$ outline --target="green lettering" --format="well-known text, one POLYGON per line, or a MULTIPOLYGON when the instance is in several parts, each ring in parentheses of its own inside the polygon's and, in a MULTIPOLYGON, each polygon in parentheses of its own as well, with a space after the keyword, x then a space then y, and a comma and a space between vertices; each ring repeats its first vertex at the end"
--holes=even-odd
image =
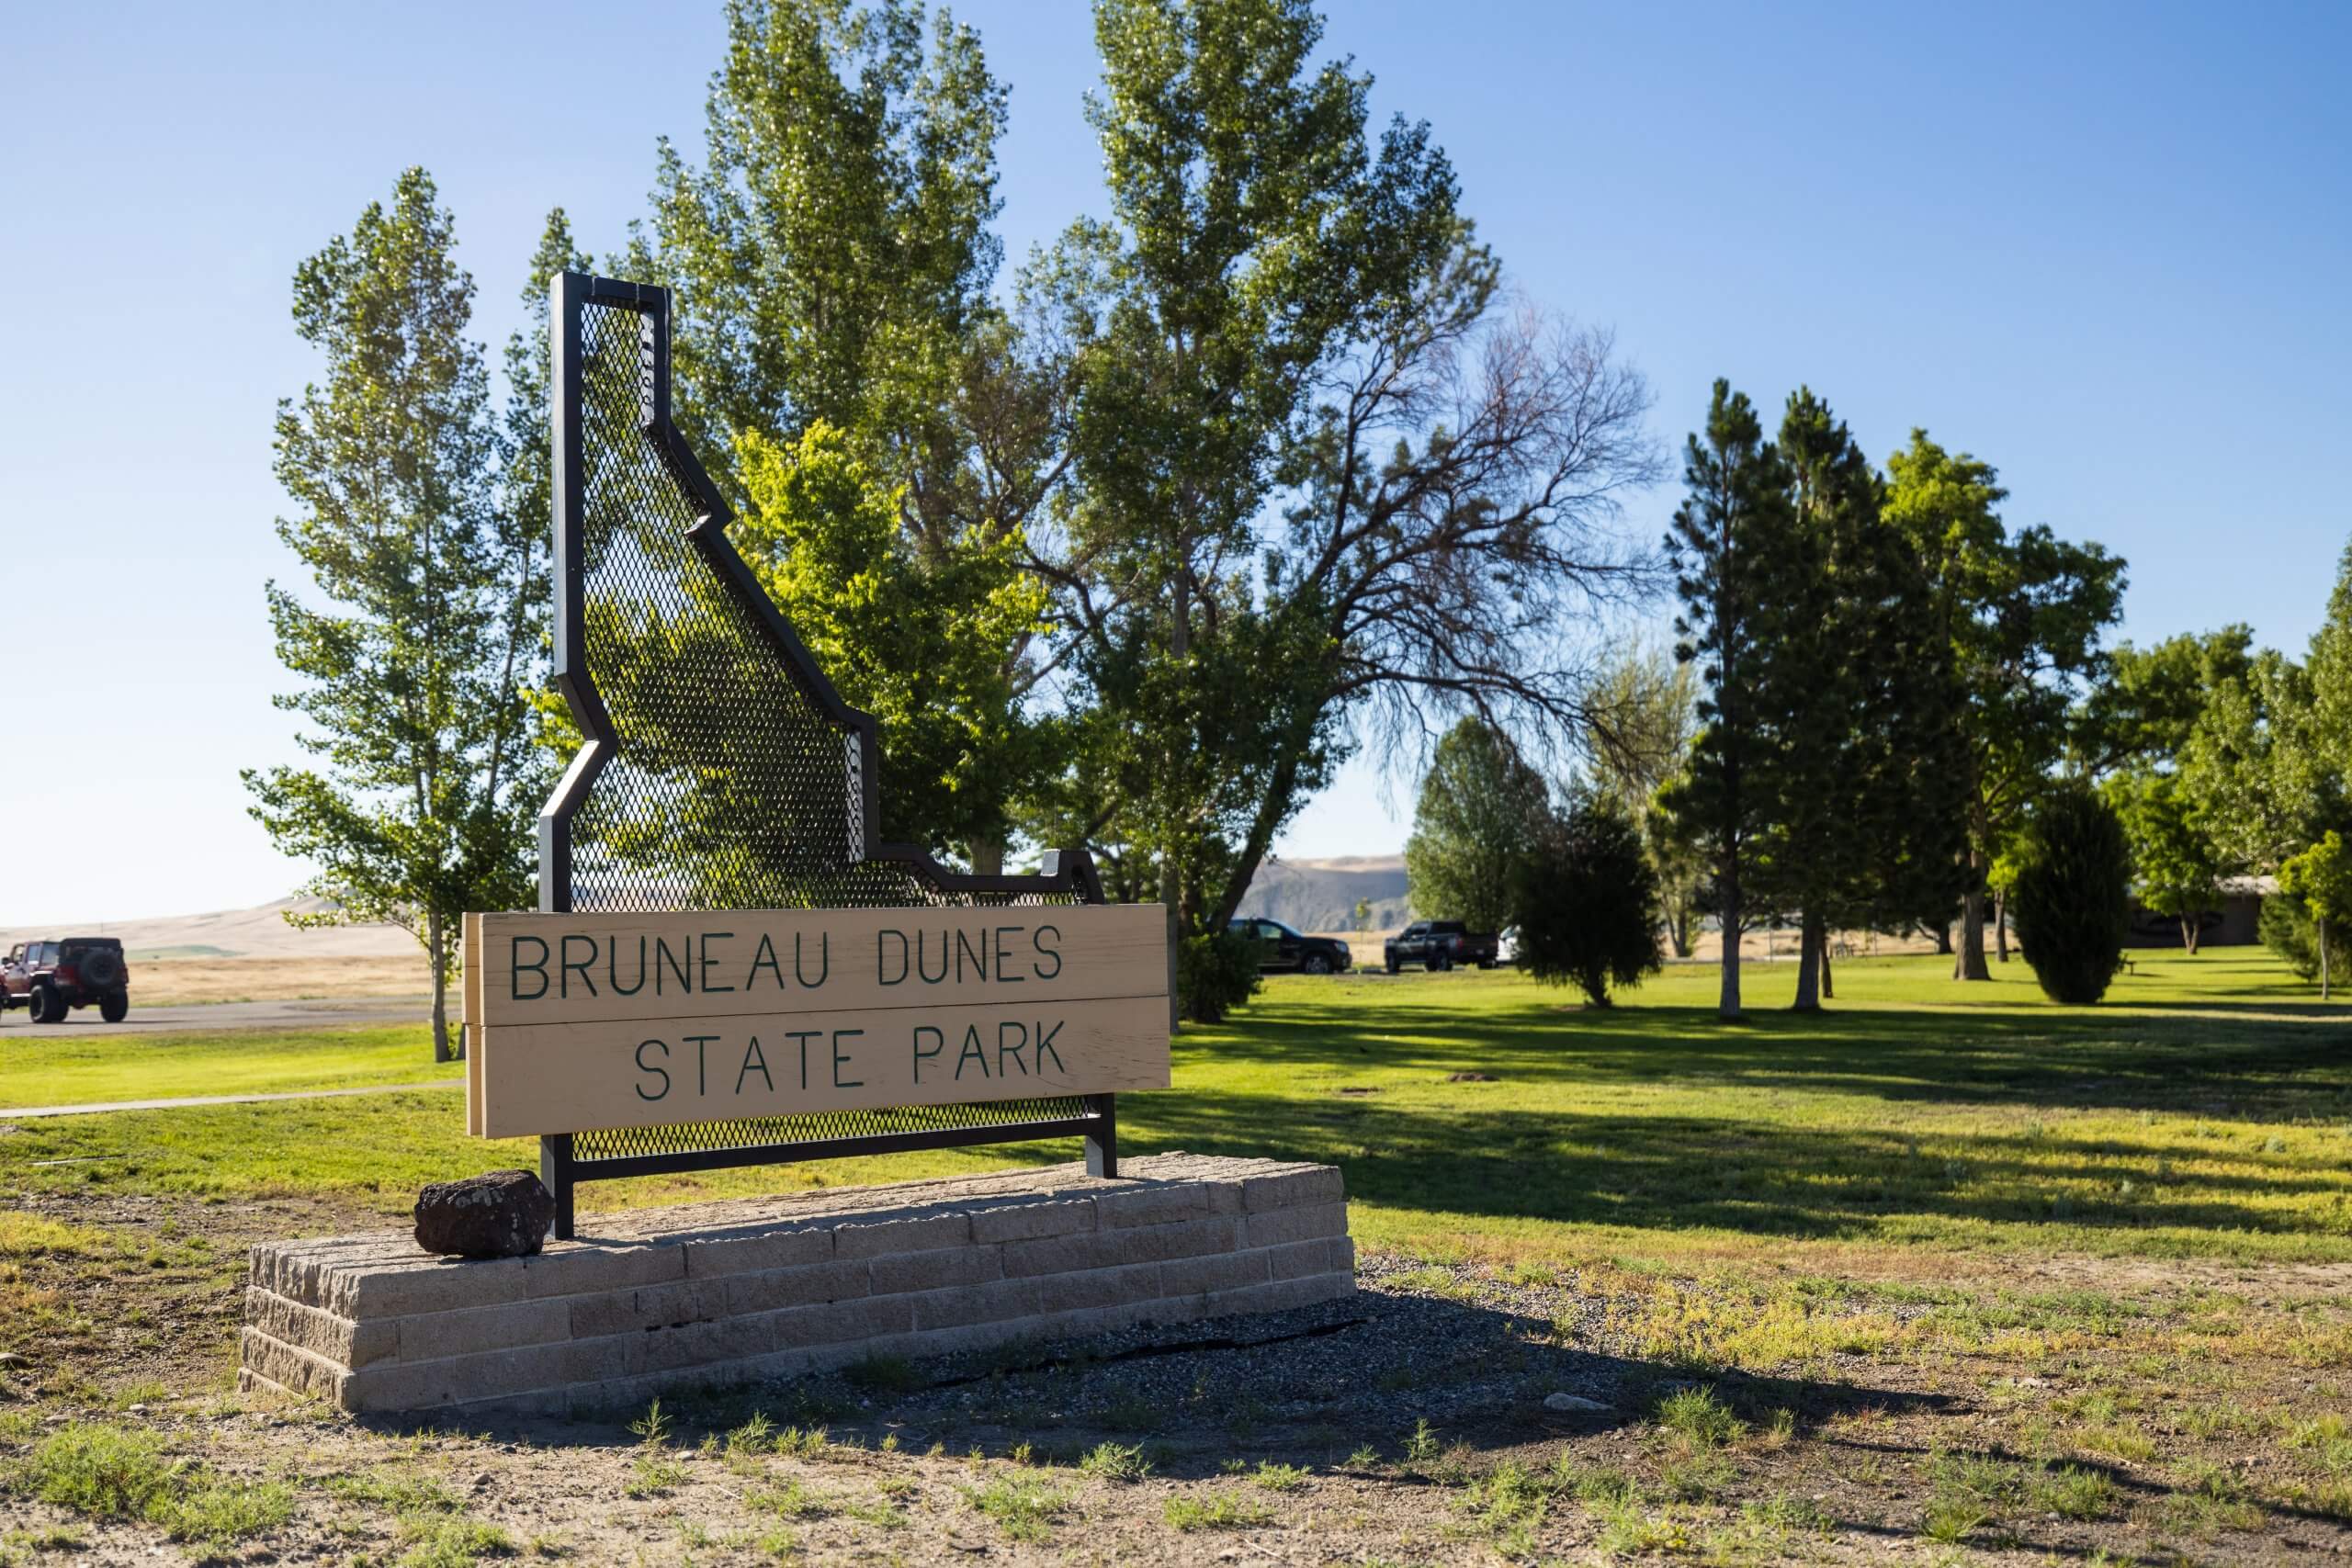
POLYGON ((757 974, 763 968, 770 972, 777 990, 785 989, 785 983, 770 934, 763 932, 745 987, 746 992, 753 988, 757 974))
POLYGON ((913 1032, 913 1065, 915 1084, 920 1085, 922 1068, 924 1059, 941 1055, 944 1051, 944 1038, 943 1031, 933 1026, 917 1026, 913 1032), (926 1033, 939 1043, 927 1052, 922 1048, 921 1041, 926 1033))
POLYGON ((518 935, 512 940, 510 950, 510 993, 512 1000, 539 999, 546 995, 548 988, 546 966, 548 954, 548 943, 541 938, 530 935, 518 935), (535 973, 538 977, 537 989, 526 995, 519 991, 519 976, 526 972, 535 973), (520 957, 521 946, 526 942, 537 948, 537 960, 526 964, 520 957))
POLYGON ((718 961, 713 952, 715 942, 732 939, 734 932, 729 931, 702 933, 702 954, 699 965, 701 989, 706 994, 732 992, 736 988, 731 986, 716 986, 712 984, 709 972, 714 964, 718 961))
POLYGON ((976 1025, 968 1025, 954 1077, 960 1081, 967 1060, 978 1063, 982 1077, 987 1077, 989 1074, 985 1053, 980 1042, 976 1025))
POLYGON ((735 1088, 735 1093, 740 1096, 748 1074, 755 1066, 763 1074, 763 1084, 772 1094, 774 1086, 762 1049, 756 1036, 752 1036, 735 1088))
POLYGON ((994 929, 994 957, 997 977, 1001 983, 1020 983, 1024 977, 1012 973, 1006 950, 1005 939, 1010 934, 1017 935, 1026 928, 1017 926, 1001 926, 994 929))
POLYGON ((1067 1077, 1068 1069, 1053 1047, 1053 1041, 1065 1021, 1056 1020, 1049 1031, 1042 1021, 1037 1023, 1035 1043, 1036 1054, 1036 1071, 1041 1077, 1045 1072, 1045 1061, 1049 1055, 1053 1057, 1056 1072, 1067 1077))
POLYGON ((1029 1070, 1022 1059, 1022 1053, 1027 1044, 1028 1030, 1017 1021, 999 1023, 997 1031, 998 1077, 1006 1076, 1004 1063, 1009 1055, 1014 1066, 1026 1075, 1029 1070), (1006 1033, 1008 1030, 1015 1032, 1017 1038, 1009 1047, 1006 1043, 1006 1033))
POLYGON ((645 1053, 649 1047, 658 1047, 664 1060, 669 1056, 670 1049, 666 1043, 657 1039, 642 1041, 636 1053, 637 1064, 641 1072, 657 1076, 661 1081, 661 1088, 657 1092, 648 1093, 642 1083, 635 1087, 641 1100, 655 1101, 665 1099, 671 1086, 670 1076, 664 1068, 649 1064, 645 1059, 645 1053))
POLYGON ((656 963, 655 984, 657 997, 663 994, 662 969, 666 964, 673 973, 683 990, 691 995, 692 986, 686 964, 692 961, 691 938, 685 939, 685 953, 683 960, 670 952, 665 939, 657 938, 655 951, 656 963))
POLYGON ((798 1043, 800 1064, 800 1088, 805 1091, 808 1087, 808 1042, 822 1033, 818 1031, 789 1032, 786 1037, 798 1043))
POLYGON ((903 983, 908 976, 908 940, 903 932, 894 930, 885 930, 877 932, 877 983, 884 986, 892 986, 903 983), (895 938, 899 949, 899 974, 895 978, 888 976, 887 962, 887 942, 895 938))
POLYGON ((639 937, 639 960, 636 984, 624 989, 617 984, 617 939, 608 939, 607 957, 608 983, 616 994, 621 996, 633 996, 643 988, 646 976, 647 938, 641 933, 639 937))
POLYGON ((1062 960, 1057 949, 1046 943, 1045 938, 1049 934, 1058 941, 1060 934, 1057 927, 1050 925, 1040 925, 1033 934, 1033 945, 1042 958, 1051 958, 1052 969, 1045 968, 1042 964, 1033 964, 1033 971, 1040 979, 1051 979, 1058 976, 1062 967, 1062 960))
POLYGON ((865 1031, 856 1029, 834 1031, 832 1036, 833 1083, 837 1089, 864 1087, 863 1080, 842 1080, 841 1074, 842 1066, 850 1059, 841 1049, 841 1042, 846 1038, 862 1037, 865 1031))
POLYGON ((580 975, 589 995, 593 998, 598 994, 590 973, 594 962, 595 942, 593 937, 580 933, 566 933, 561 939, 562 958, 560 965, 561 973, 559 984, 560 996, 568 998, 568 984, 570 976, 575 972, 580 975), (585 945, 589 951, 584 958, 575 961, 571 956, 575 942, 585 945))

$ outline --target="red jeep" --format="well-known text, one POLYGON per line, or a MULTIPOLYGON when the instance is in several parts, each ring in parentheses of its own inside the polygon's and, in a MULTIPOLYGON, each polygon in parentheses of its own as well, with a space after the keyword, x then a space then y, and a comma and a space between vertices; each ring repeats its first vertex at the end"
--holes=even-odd
POLYGON ((120 941, 113 938, 81 937, 19 943, 9 951, 5 967, 0 967, 0 1012, 18 1005, 29 1006, 32 1021, 40 1023, 63 1022, 72 1010, 96 1005, 106 1022, 119 1022, 128 1012, 128 967, 120 941))

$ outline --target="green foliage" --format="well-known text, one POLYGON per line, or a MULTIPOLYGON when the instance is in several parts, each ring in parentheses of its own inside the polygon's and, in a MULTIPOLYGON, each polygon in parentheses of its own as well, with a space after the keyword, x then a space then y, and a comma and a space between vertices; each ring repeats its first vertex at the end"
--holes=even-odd
POLYGON ((2352 922, 2352 854, 2340 833, 2331 829, 2315 844, 2283 863, 2278 874, 2280 893, 2300 900, 2314 920, 2343 923, 2352 922))
POLYGON ((1461 719, 1440 741, 1420 786, 1413 832, 1404 851, 1412 908, 1421 918, 1462 920, 1474 931, 1495 932, 1510 921, 1512 870, 1544 826, 1550 809, 1548 784, 1521 760, 1509 737, 1475 716, 1461 719))
POLYGON ((1125 1483, 1138 1482, 1150 1475, 1152 1466, 1140 1446, 1119 1444, 1104 1441, 1087 1452, 1079 1462, 1080 1472, 1104 1480, 1125 1483))
POLYGON ((2352 929, 2352 852, 2340 834, 2332 829, 2315 844, 2283 863, 2278 874, 2280 893, 2300 902, 2318 928, 2314 946, 2324 998, 2329 994, 2336 931, 2352 929))
POLYGON ((1644 640, 1630 645, 1604 662, 1589 694, 1595 735, 1591 771, 1591 784, 1639 827, 1645 849, 1658 880, 1660 914, 1676 957, 1690 957, 1703 888, 1704 872, 1699 847, 1687 825, 1666 806, 1666 792, 1687 767, 1697 725, 1698 671, 1674 657, 1672 649, 1644 640))
POLYGON ((294 288, 296 330, 324 357, 324 380, 278 407, 275 473, 300 511, 277 530, 314 577, 316 602, 271 582, 266 592, 278 658, 304 685, 277 702, 311 725, 298 739, 321 766, 244 771, 254 814, 280 851, 321 868, 306 890, 334 902, 321 922, 392 921, 424 945, 433 977, 435 1059, 450 1056, 444 992, 457 961, 458 918, 466 910, 518 908, 530 902, 535 814, 548 784, 543 754, 530 741, 534 709, 525 695, 542 655, 545 539, 498 503, 487 378, 480 347, 466 337, 474 285, 452 262, 453 221, 421 168, 401 175, 390 205, 369 204, 354 229, 298 267, 294 288))
POLYGON ((1011 795, 1044 764, 1038 729, 1023 719, 1004 653, 1044 630, 1045 589, 1022 570, 1025 546, 1020 531, 962 533, 924 552, 899 525, 900 497, 855 455, 844 433, 820 421, 788 448, 755 434, 741 438, 737 464, 750 503, 732 537, 759 580, 848 702, 876 715, 884 759, 882 820, 885 835, 940 851, 1005 840, 1011 829, 1011 795))
POLYGON ((1610 987, 1629 987, 1662 967, 1657 920, 1657 877, 1635 829, 1613 800, 1588 794, 1572 800, 1566 813, 1546 813, 1524 852, 1511 865, 1507 885, 1511 912, 1520 931, 1519 964, 1541 981, 1577 985, 1595 1007, 1611 1006, 1610 987))
POLYGON ((1682 610, 1675 623, 1678 659, 1698 666, 1704 693, 1696 707, 1700 724, 1688 773, 1668 797, 1670 810, 1690 829, 1710 864, 1725 941, 1719 1010, 1728 1018, 1741 1013, 1737 933, 1745 914, 1744 872, 1750 840, 1770 826, 1773 804, 1751 775, 1763 764, 1768 742, 1758 716, 1747 705, 1755 661, 1773 629, 1760 610, 1778 602, 1774 580, 1785 560, 1790 517, 1785 471, 1748 399, 1718 378, 1703 431, 1687 439, 1684 472, 1687 498, 1675 513, 1666 545, 1674 557, 1682 610))
POLYGON ((1222 930, 1209 932, 1179 936, 1177 985, 1180 1012, 1188 1021, 1216 1024, 1258 992, 1262 983, 1260 951, 1255 941, 1222 930))
POLYGON ((2193 953, 2197 948, 2199 916, 2220 905, 2225 863, 2188 792, 2177 773, 2137 771, 2112 776, 2102 791, 2123 824, 2141 903, 2154 912, 2174 915, 2179 919, 2185 948, 2193 953))
POLYGON ((2024 954, 2045 995, 2069 1006, 2098 1002, 2121 963, 2122 942, 2128 929, 2131 861, 2123 829, 2113 809, 2086 785, 2073 784, 2055 788, 2037 807, 2030 823, 2013 896, 2013 907, 2024 954))
POLYGON ((875 438, 932 434, 945 410, 976 332, 990 314, 987 298, 1001 253, 988 227, 997 214, 995 149, 1006 120, 1006 88, 989 73, 977 32, 942 12, 927 27, 920 0, 728 0, 726 53, 707 95, 704 164, 693 166, 664 139, 660 149, 650 236, 641 236, 627 265, 675 286, 680 310, 673 344, 679 418, 706 454, 727 454, 739 435, 759 434, 786 446, 817 421, 875 438))
POLYGON ((1076 226, 1023 278, 1030 310, 1069 344, 1069 469, 1046 570, 1090 714, 1056 820, 1081 826, 1119 884, 1164 897, 1187 931, 1215 930, 1231 916, 1279 830, 1366 734, 1412 746, 1432 720, 1476 708, 1527 734, 1578 719, 1583 682, 1566 643, 1623 571, 1622 553, 1600 533, 1620 487, 1647 475, 1643 387, 1613 363, 1605 337, 1562 332, 1503 308, 1499 270, 1458 210, 1453 172, 1421 124, 1369 130, 1370 80, 1343 61, 1317 62, 1323 24, 1305 0, 1101 0, 1095 17, 1105 81, 1088 109, 1103 148, 1110 211, 1076 226))
POLYGON ((225 1546, 286 1523, 294 1509, 290 1488, 276 1483, 251 1484, 222 1478, 202 1466, 170 1458, 159 1433, 74 1420, 54 1430, 36 1444, 14 1480, 38 1500, 96 1517, 140 1519, 160 1526, 170 1539, 225 1546))
POLYGON ((1910 538, 1927 571, 1926 621, 1949 641, 1959 698, 1951 710, 1951 734, 1963 787, 1969 866, 1960 956, 1962 978, 1984 978, 1982 892, 1988 869, 2069 747, 2075 702, 2106 671, 2098 638, 2120 617, 2125 563, 2097 545, 2073 546, 2040 525, 2010 534, 1996 509, 2007 496, 1991 464, 1949 451, 1916 429, 1906 448, 1889 457, 1884 517, 1910 538))
POLYGON ((1787 487, 1786 523, 1765 600, 1752 607, 1761 629, 1742 702, 1764 743, 1752 770, 1749 786, 1769 801, 1767 828, 1754 846, 1749 889, 1767 908, 1802 911, 1799 1009, 1818 1006, 1822 953, 1831 924, 1894 926, 1947 913, 1962 890, 1953 871, 1963 846, 1963 767, 1952 737, 1958 698, 1950 646, 1930 612, 1931 582, 1917 540, 1883 517, 1882 483, 1847 428, 1808 388, 1789 398, 1776 448, 1787 487))
MULTIPOLYGON (((2317 925, 2301 900, 2292 897, 2272 897, 2262 899, 2256 930, 2262 942, 2305 981, 2316 980, 2323 967, 2317 925)), ((2330 923, 2326 968, 2333 974, 2352 972, 2346 962, 2352 960, 2352 928, 2330 923)))
POLYGON ((966 1502, 972 1507, 995 1522, 1010 1540, 1033 1541, 1047 1539, 1053 1521, 1067 1508, 1070 1497, 1066 1491, 1032 1477, 1018 1475, 997 1475, 982 1484, 961 1487, 966 1502))
POLYGON ((1213 1490, 1201 1496, 1173 1495, 1167 1498, 1162 1511, 1168 1524, 1181 1533, 1210 1529, 1249 1529, 1272 1522, 1275 1514, 1271 1506, 1237 1489, 1213 1490))

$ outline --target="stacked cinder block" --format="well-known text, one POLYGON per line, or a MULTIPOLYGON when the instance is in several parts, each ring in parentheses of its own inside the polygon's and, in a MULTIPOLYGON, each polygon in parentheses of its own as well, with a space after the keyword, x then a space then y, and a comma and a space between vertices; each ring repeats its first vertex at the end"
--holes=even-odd
POLYGON ((1124 1161, 1120 1180, 1090 1179, 1079 1166, 582 1218, 600 1233, 522 1258, 467 1261, 424 1257, 405 1232, 259 1246, 251 1256, 240 1387, 319 1396, 349 1412, 517 1411, 560 1414, 639 1404, 665 1389, 789 1376, 881 1355, 915 1356, 1299 1306, 1350 1293, 1354 1275, 1340 1174, 1332 1167, 1172 1154, 1124 1161))

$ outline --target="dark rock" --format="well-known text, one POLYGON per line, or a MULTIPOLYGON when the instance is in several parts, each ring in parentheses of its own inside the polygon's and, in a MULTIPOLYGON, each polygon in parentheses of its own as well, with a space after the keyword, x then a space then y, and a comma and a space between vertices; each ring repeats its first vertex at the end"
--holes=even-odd
POLYGON ((476 1258, 520 1257, 539 1253, 553 1217, 553 1198, 536 1173, 517 1169, 494 1172, 451 1182, 431 1184, 423 1189, 413 1211, 417 1244, 425 1252, 476 1258))

